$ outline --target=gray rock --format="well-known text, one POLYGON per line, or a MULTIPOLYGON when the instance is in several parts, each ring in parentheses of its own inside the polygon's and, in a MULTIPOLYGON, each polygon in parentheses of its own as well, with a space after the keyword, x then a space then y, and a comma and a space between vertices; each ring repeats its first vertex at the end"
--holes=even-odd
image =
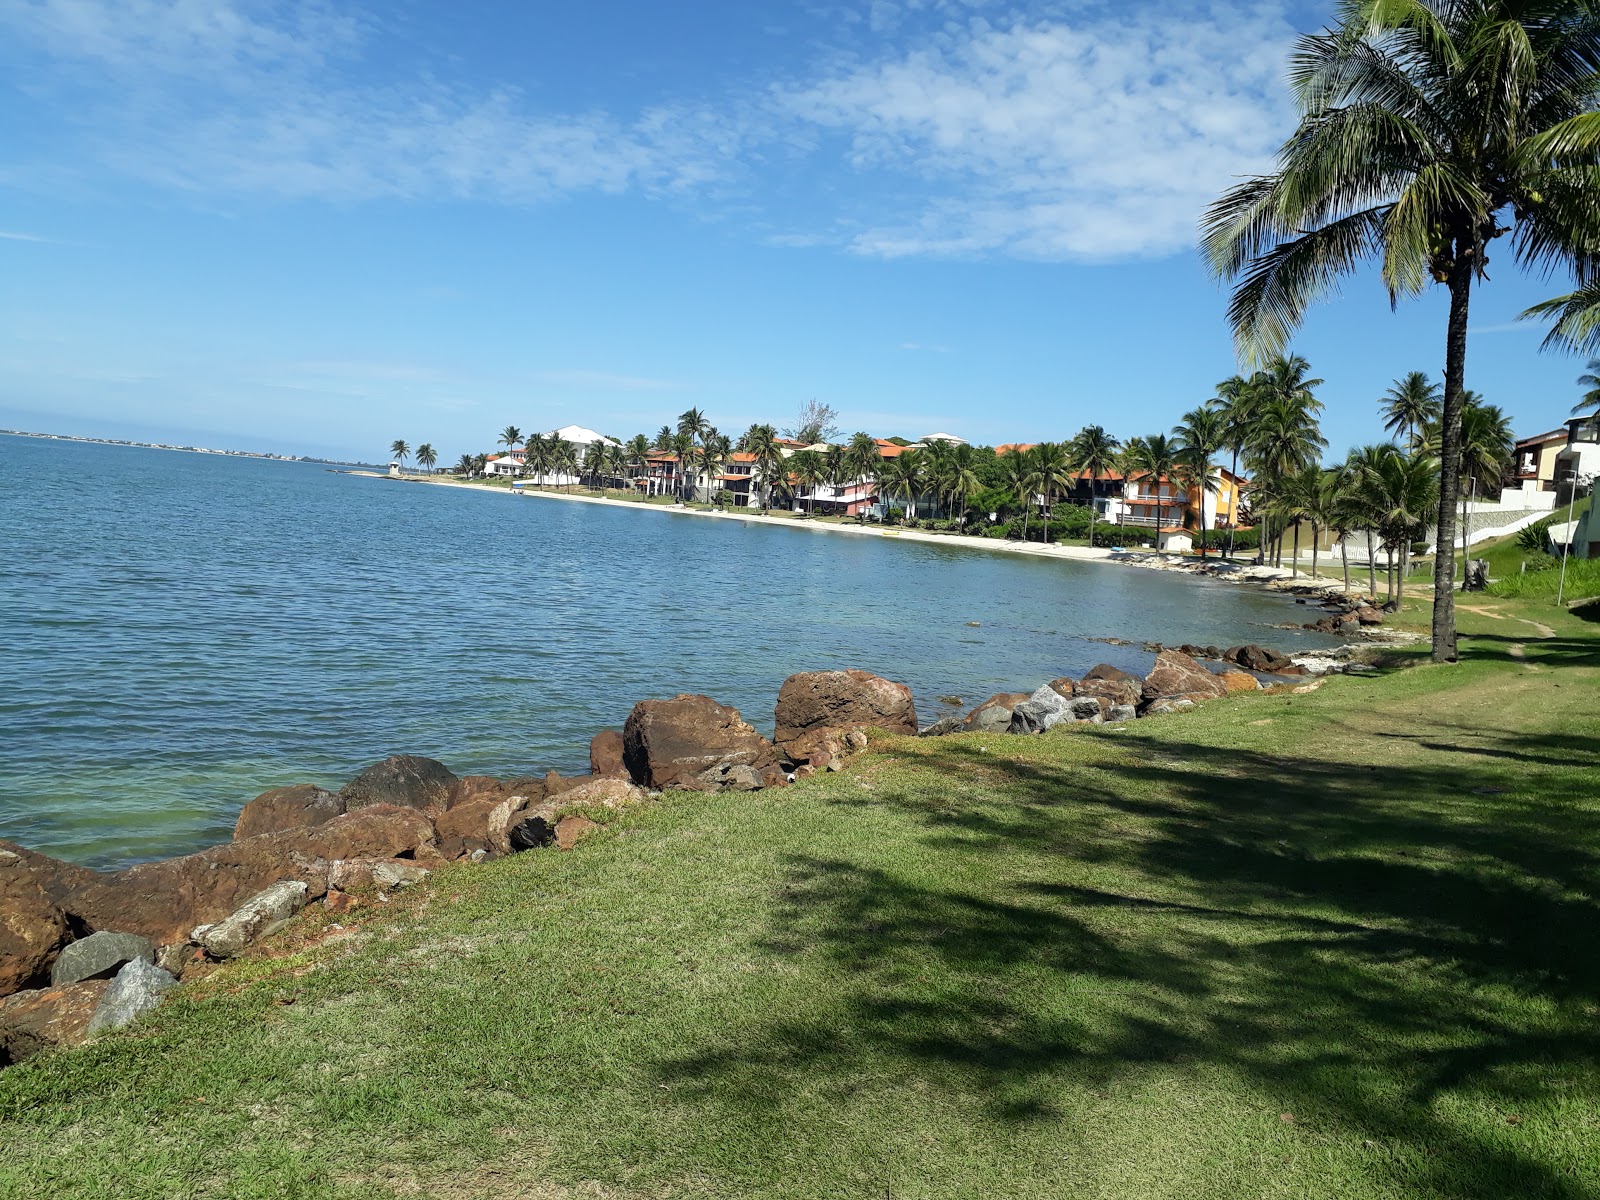
POLYGON ((1120 723, 1133 720, 1137 717, 1137 710, 1134 705, 1121 704, 1112 706, 1105 714, 1105 721, 1109 723, 1120 723))
POLYGON ((126 963, 112 980, 88 1024, 86 1033, 90 1036, 126 1025, 140 1015, 158 1006, 166 993, 178 985, 178 981, 166 971, 142 959, 135 959, 126 963))
POLYGON ((1197 704, 1192 700, 1183 697, 1175 698, 1162 697, 1152 701, 1144 710, 1144 716, 1152 716, 1179 713, 1196 708, 1197 704))
POLYGON ((1008 733, 1021 734, 1042 732, 1065 720, 1071 720, 1071 701, 1046 684, 1034 692, 1029 698, 1014 707, 1008 733))
POLYGON ((1073 698, 1069 703, 1069 711, 1073 720, 1081 722, 1101 723, 1104 718, 1102 702, 1098 697, 1087 696, 1073 698))
POLYGON ((431 873, 429 869, 404 861, 392 860, 375 863, 372 868, 372 882, 381 888, 400 889, 421 882, 431 873))
POLYGON ((191 940, 203 947, 209 955, 218 958, 227 958, 238 954, 268 927, 287 919, 306 905, 308 885, 300 881, 284 881, 275 884, 252 897, 230 916, 219 922, 198 927, 191 933, 191 940))
POLYGON ((928 726, 922 728, 919 732, 920 737, 934 737, 943 736, 962 731, 964 724, 964 718, 960 715, 954 715, 945 717, 928 726))
POLYGON ((709 791, 738 791, 743 792, 760 790, 763 785, 761 776, 752 766, 736 763, 720 763, 701 773, 686 785, 688 790, 709 791))
POLYGON ((110 978, 123 964, 136 960, 154 962, 154 947, 150 939, 136 935, 102 930, 67 945, 61 952, 51 970, 51 987, 59 987, 89 979, 110 978))

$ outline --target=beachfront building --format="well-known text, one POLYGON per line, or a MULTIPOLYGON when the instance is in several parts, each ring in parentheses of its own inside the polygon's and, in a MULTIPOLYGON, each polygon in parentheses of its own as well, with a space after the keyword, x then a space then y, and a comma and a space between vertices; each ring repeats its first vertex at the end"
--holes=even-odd
POLYGON ((926 435, 919 439, 919 444, 926 446, 939 441, 953 446, 968 445, 967 440, 947 433, 939 432, 926 435))
MULTIPOLYGON (((1247 480, 1224 467, 1216 467, 1212 475, 1213 486, 1204 489, 1162 477, 1152 480, 1146 476, 1127 477, 1115 472, 1105 474, 1093 485, 1092 498, 1102 519, 1117 524, 1193 530, 1239 528, 1245 517, 1247 480)), ((1079 476, 1076 495, 1084 503, 1090 499, 1091 483, 1086 473, 1079 476)))
POLYGON ((1600 414, 1571 419, 1566 426, 1566 443, 1556 454, 1554 459, 1555 487, 1560 490, 1561 485, 1600 477, 1600 414))
POLYGON ((1507 493, 1520 492, 1519 499, 1529 502, 1530 507, 1548 497, 1552 503, 1557 481, 1557 457, 1567 446, 1569 430, 1564 426, 1559 428, 1519 440, 1516 444, 1513 461, 1505 479, 1501 498, 1512 499, 1507 493))

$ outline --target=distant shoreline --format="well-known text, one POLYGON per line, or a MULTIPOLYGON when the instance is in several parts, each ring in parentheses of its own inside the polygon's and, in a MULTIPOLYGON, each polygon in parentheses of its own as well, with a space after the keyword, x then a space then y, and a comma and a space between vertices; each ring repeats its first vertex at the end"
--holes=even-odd
POLYGON ((313 457, 285 455, 268 452, 260 452, 129 440, 6 429, 0 429, 0 436, 11 436, 35 439, 181 452, 225 457, 248 458, 275 461, 304 463, 334 467, 371 469, 373 465, 313 457))
MULTIPOLYGON (((498 494, 602 505, 716 519, 743 521, 799 530, 848 534, 1045 558, 1165 570, 1281 590, 1284 585, 1343 593, 1338 581, 1311 578, 1303 573, 1296 579, 1289 569, 1228 563, 1219 559, 1187 560, 1150 551, 1120 551, 1108 548, 1016 541, 959 534, 936 533, 882 526, 827 523, 764 515, 748 510, 720 511, 641 503, 620 499, 529 489, 515 492, 444 477, 404 476, 398 482, 424 484, 498 494)), ((347 474, 385 480, 394 478, 376 469, 349 470, 347 474)))

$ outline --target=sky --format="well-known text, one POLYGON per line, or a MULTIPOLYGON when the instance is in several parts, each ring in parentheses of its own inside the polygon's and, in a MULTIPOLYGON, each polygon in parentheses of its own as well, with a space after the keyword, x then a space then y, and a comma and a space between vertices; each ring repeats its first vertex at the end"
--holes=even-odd
MULTIPOLYGON (((619 437, 654 431, 693 405, 731 435, 760 419, 785 427, 811 398, 835 406, 846 430, 912 437, 943 430, 983 443, 1061 439, 1094 422, 1122 437, 1165 431, 1238 368, 1225 318, 1226 291, 1207 275, 1194 247, 1200 211, 1237 177, 1266 169, 1295 116, 1282 77, 1292 39, 1325 23, 1329 4, 1186 0, 1015 4, 968 0, 663 4, 656 0, 525 4, 477 0, 0 0, 0 427, 378 460, 395 438, 434 444, 443 460, 493 448, 500 430, 582 424, 619 437)), ((1370 274, 1312 313, 1294 346, 1321 379, 1330 454, 1380 438, 1379 397, 1411 369, 1442 374, 1444 298, 1434 294, 1394 311, 1370 274)), ((1564 282, 1520 277, 1506 254, 1475 299, 1467 383, 1510 412, 1522 435, 1558 426, 1577 397, 1578 360, 1539 351, 1540 330, 1515 318, 1564 282)))

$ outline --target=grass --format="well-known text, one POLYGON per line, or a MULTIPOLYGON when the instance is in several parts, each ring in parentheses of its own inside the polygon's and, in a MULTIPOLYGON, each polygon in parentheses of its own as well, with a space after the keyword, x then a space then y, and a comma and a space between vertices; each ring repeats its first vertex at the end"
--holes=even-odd
MULTIPOLYGON (((1474 544, 1468 557, 1486 559, 1489 563, 1489 574, 1492 579, 1505 580, 1522 573, 1525 563, 1530 573, 1553 561, 1548 554, 1528 550, 1520 545, 1520 532, 1474 544)), ((1587 510, 1590 500, 1585 496, 1571 505, 1557 508, 1546 521, 1556 523, 1579 520, 1587 510)))
MULTIPOLYGON (((1600 760, 1594 697, 1600 680, 1600 625, 1542 607, 1472 596, 1463 610, 1465 662, 1336 680, 1310 695, 1251 695, 1117 731, 887 740, 852 768, 771 794, 672 797, 624 815, 571 853, 535 852, 485 866, 448 868, 342 931, 309 917, 267 958, 222 969, 126 1032, 0 1073, 0 1197, 389 1197, 1044 1197, 1591 1198, 1600 1195, 1600 760)), ((1424 597, 1399 622, 1426 620, 1424 597)))

